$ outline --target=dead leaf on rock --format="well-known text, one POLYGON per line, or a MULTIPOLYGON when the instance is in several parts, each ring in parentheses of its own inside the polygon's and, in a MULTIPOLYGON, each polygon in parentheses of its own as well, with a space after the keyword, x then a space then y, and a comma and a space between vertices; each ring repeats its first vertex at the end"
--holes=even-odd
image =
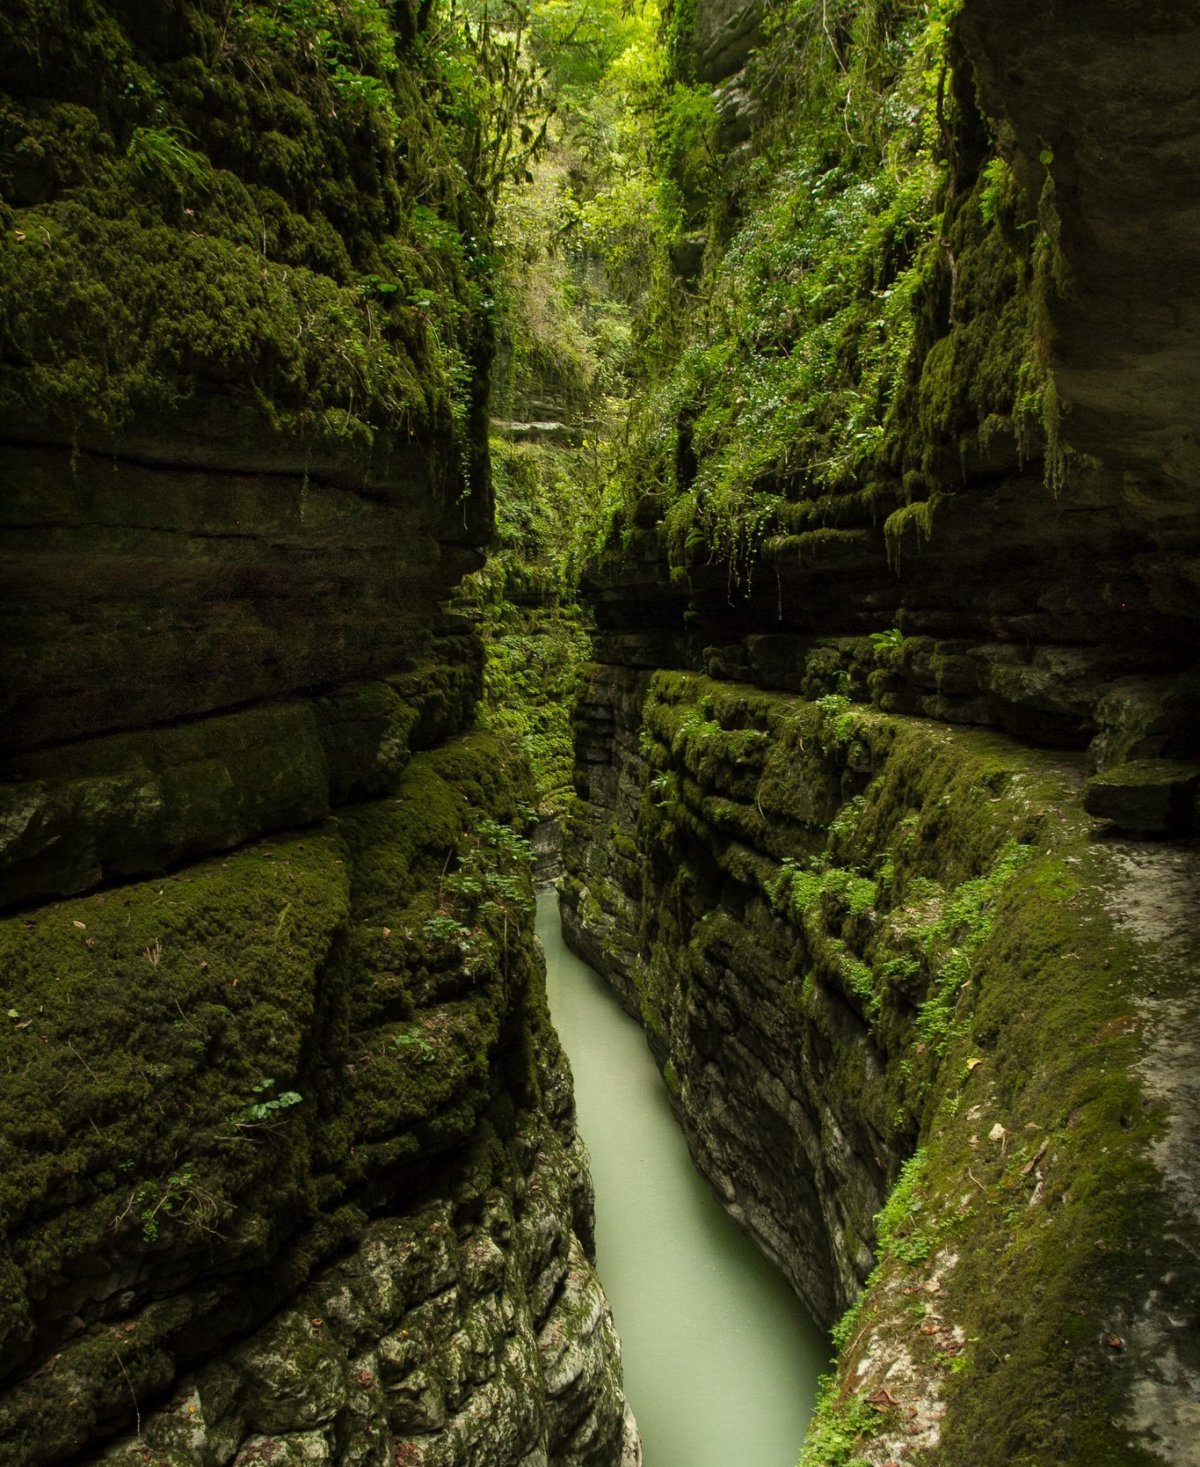
POLYGON ((1121 1351, 1125 1349, 1125 1342, 1123 1338, 1112 1332, 1105 1333, 1104 1343, 1114 1350, 1121 1351))
POLYGON ((890 1409, 898 1407, 900 1403, 891 1394, 886 1388, 880 1387, 866 1397, 866 1403, 881 1409, 890 1409))
POLYGON ((73 926, 79 929, 86 929, 86 923, 77 919, 73 919, 73 926))

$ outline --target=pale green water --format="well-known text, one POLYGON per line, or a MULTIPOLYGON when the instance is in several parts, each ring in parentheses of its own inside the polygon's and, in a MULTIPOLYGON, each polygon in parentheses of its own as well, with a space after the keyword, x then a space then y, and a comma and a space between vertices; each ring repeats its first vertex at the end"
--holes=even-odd
POLYGON ((596 1196, 598 1266, 623 1345, 626 1391, 642 1432, 646 1467, 794 1467, 814 1399, 817 1376, 828 1364, 829 1346, 787 1285, 720 1208, 693 1166, 640 1027, 624 1013, 600 978, 566 949, 560 935, 556 893, 545 891, 539 897, 538 930, 546 952, 550 1010, 573 1069, 580 1131, 589 1149, 596 1196))

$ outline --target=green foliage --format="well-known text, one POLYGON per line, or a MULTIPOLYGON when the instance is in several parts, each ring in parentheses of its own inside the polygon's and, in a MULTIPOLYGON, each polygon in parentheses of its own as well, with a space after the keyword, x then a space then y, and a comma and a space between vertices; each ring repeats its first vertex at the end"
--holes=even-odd
POLYGON ((278 0, 268 7, 252 0, 234 0, 227 24, 251 52, 264 57, 281 50, 301 58, 300 65, 317 86, 326 89, 325 106, 331 112, 340 106, 378 112, 393 130, 398 124, 394 94, 386 82, 398 69, 393 22, 386 5, 373 0, 278 0))
POLYGON ((838 1390, 834 1376, 824 1376, 818 1383, 818 1399, 797 1467, 867 1467, 867 1460, 860 1450, 877 1431, 880 1418, 863 1398, 850 1394, 845 1396, 838 1390))
POLYGON ((448 84, 442 98, 449 118, 460 134, 463 165, 481 205, 480 228, 489 232, 494 224, 496 207, 507 184, 531 181, 530 167, 545 143, 552 105, 545 83, 545 72, 531 51, 531 5, 528 0, 449 0, 446 27, 440 32, 441 64, 448 84))
MULTIPOLYGON (((645 285, 639 331, 646 380, 620 460, 617 522, 628 531, 648 495, 659 508, 667 552, 676 569, 722 559, 736 581, 749 575, 756 559, 814 552, 853 525, 873 528, 883 518, 888 555, 897 563, 904 543, 930 538, 936 502, 959 486, 958 464, 971 445, 1009 436, 1022 456, 1034 456, 1056 420, 1046 367, 1044 232, 1006 164, 994 155, 969 175, 958 136, 978 128, 968 82, 957 75, 956 0, 821 4, 797 0, 767 15, 768 39, 751 68, 754 92, 769 99, 749 145, 712 172, 713 121, 700 115, 707 100, 688 88, 692 6, 676 5, 668 16, 666 66, 650 90, 656 122, 638 202, 653 229, 640 258, 645 285), (699 285, 663 271, 677 247, 705 253, 699 285)), ((1052 442, 1046 477, 1059 472, 1052 442)))
POLYGON ((193 1164, 186 1162, 161 1182, 142 1182, 131 1193, 124 1212, 115 1220, 118 1227, 130 1213, 135 1216, 141 1228, 142 1241, 148 1245, 157 1243, 163 1224, 168 1220, 174 1220, 186 1227, 209 1233, 215 1232, 214 1223, 223 1211, 222 1202, 198 1184, 193 1164))
POLYGON ((870 639, 873 645, 879 649, 900 647, 904 640, 904 634, 897 626, 887 630, 870 634, 870 639))
POLYGON ((954 1016, 959 993, 972 974, 974 956, 993 932, 996 905, 1008 883, 1033 855, 1030 846, 1010 841, 1000 852, 988 872, 953 889, 935 920, 918 930, 917 941, 930 966, 933 976, 929 992, 918 1013, 918 1032, 937 1054, 943 1053, 951 1039, 962 1031, 954 1016))
MULTIPOLYGON (((632 344, 627 303, 621 299, 620 269, 593 227, 599 200, 631 173, 642 150, 638 126, 626 106, 647 53, 654 12, 568 0, 540 0, 524 15, 492 9, 524 50, 501 55, 500 73, 526 70, 532 80, 522 105, 532 109, 525 145, 539 145, 520 169, 510 168, 494 189, 496 226, 495 324, 498 348, 491 404, 494 418, 491 448, 497 531, 489 564, 463 590, 480 622, 488 651, 482 716, 487 726, 517 740, 534 769, 540 808, 549 814, 563 806, 571 785, 570 707, 588 643, 575 598, 580 566, 602 520, 609 445, 620 430, 632 344)), ((470 31, 477 45, 491 23, 483 11, 470 31)))
POLYGON ((303 1098, 297 1091, 284 1091, 276 1095, 271 1093, 276 1082, 272 1076, 264 1079, 253 1087, 253 1093, 261 1095, 262 1099, 252 1103, 235 1116, 235 1120, 239 1125, 260 1122, 271 1119, 281 1111, 292 1107, 301 1103, 303 1098))
POLYGON ((199 189, 207 188, 209 172, 206 160, 182 143, 178 129, 145 128, 134 128, 126 154, 138 170, 150 174, 159 173, 182 192, 186 184, 199 189))
POLYGON ((571 710, 580 669, 588 654, 588 641, 573 594, 579 559, 581 533, 589 518, 589 508, 578 475, 579 454, 572 450, 492 440, 497 528, 497 544, 485 569, 467 580, 463 594, 472 602, 484 632, 486 655, 481 723, 518 741, 533 769, 539 804, 546 814, 560 807, 570 788, 572 775, 571 710))
POLYGON ((926 1158, 923 1150, 919 1150, 904 1163, 883 1207, 875 1219, 877 1255, 882 1261, 892 1257, 906 1263, 922 1263, 929 1258, 936 1244, 937 1229, 926 1224, 923 1215, 922 1190, 926 1183, 926 1158))

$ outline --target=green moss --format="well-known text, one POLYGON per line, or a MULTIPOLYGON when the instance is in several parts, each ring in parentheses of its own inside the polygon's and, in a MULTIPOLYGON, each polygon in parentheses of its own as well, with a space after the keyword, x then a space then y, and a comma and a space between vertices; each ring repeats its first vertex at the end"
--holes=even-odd
POLYGON ((890 514, 884 524, 884 534, 890 562, 894 565, 899 564, 902 549, 908 531, 913 530, 917 547, 931 539, 936 502, 932 499, 916 502, 899 508, 890 514))
MULTIPOLYGON (((895 1188, 875 1224, 876 1272, 836 1336, 843 1355, 816 1416, 805 1462, 852 1461, 892 1422, 866 1399, 888 1362, 906 1351, 926 1388, 947 1401, 940 1451, 944 1462, 1037 1463, 1050 1450, 1112 1464, 1144 1460, 1123 1433, 1129 1354, 1105 1342, 1143 1301, 1151 1247, 1170 1251, 1173 1298, 1193 1288, 1194 1266, 1173 1243, 1151 1151, 1161 1119, 1137 1081, 1139 957, 1104 905, 1113 874, 1077 798, 1082 760, 1041 755, 994 735, 883 715, 831 695, 815 704, 672 670, 650 677, 641 750, 651 788, 639 815, 642 881, 635 977, 653 1049, 687 1095, 697 1062, 694 1022, 727 974, 752 986, 771 1035, 789 1034, 797 1064, 818 1064, 822 1103, 887 1146, 895 1188), (767 736, 755 753, 758 786, 742 792, 736 763, 709 760, 708 751, 750 728, 767 736), (911 1316, 935 1273, 937 1320, 911 1316), (868 1386, 855 1371, 869 1357, 868 1386)), ((869 1238, 868 1219, 847 1219, 845 1245, 869 1238)))
MULTIPOLYGON (((671 180, 682 198, 706 201, 707 249, 694 311, 686 297, 653 291, 644 336, 657 344, 616 472, 625 492, 618 519, 628 532, 627 555, 639 553, 635 530, 654 512, 674 584, 686 584, 685 570, 720 561, 738 589, 751 586, 757 561, 817 565, 913 553, 933 534, 933 506, 963 489, 968 467, 1046 461, 1046 483, 1059 485, 1063 469, 1050 364, 1052 304, 1065 280, 1051 203, 1028 199, 977 110, 972 76, 958 44, 958 0, 932 6, 871 2, 797 7, 773 18, 749 76, 763 98, 752 137, 713 184, 691 190, 681 168, 671 180)), ((668 24, 671 47, 691 22, 681 9, 668 24)), ((660 109, 669 113, 672 93, 664 86, 660 109)), ((606 553, 619 558, 615 530, 606 553)))
MULTIPOLYGON (((1140 1299, 1146 1240, 1168 1224, 1147 1148, 1157 1124, 1132 1073, 1138 1038, 1130 1002, 1137 985, 1135 954, 1103 908, 1105 853, 1089 844, 1085 823, 1061 804, 1049 842, 1002 847, 988 874, 950 888, 910 874, 906 880, 908 915, 923 943, 948 942, 971 959, 951 1030, 937 1038, 944 1060, 930 1068, 925 1041, 893 1052, 906 1055, 896 1075, 927 1090, 919 1112, 921 1150, 905 1168, 877 1224, 878 1264, 862 1298, 837 1333, 844 1360, 819 1409, 813 1442, 836 1417, 852 1364, 899 1328, 898 1297, 921 1286, 920 1266, 945 1244, 958 1260, 941 1282, 937 1315, 957 1323, 970 1347, 941 1356, 912 1330, 902 1335, 949 1401, 940 1451, 945 1461, 1034 1463, 1050 1449, 1106 1463, 1147 1461, 1120 1430, 1126 1381, 1104 1339, 1114 1317, 1140 1299)), ((998 797, 1011 831, 1027 819, 1026 793, 998 797)), ((1013 759, 1038 761, 1013 749, 1013 759)))
POLYGON ((0 38, 14 65, 0 121, 8 145, 0 187, 10 206, 0 257, 7 284, 0 324, 5 359, 0 398, 10 419, 111 439, 134 420, 186 417, 214 391, 233 397, 262 431, 315 445, 341 441, 368 447, 377 430, 462 429, 481 298, 468 243, 476 200, 454 157, 459 142, 435 109, 444 57, 397 39, 394 20, 377 4, 235 8, 218 24, 203 3, 181 5, 158 29, 123 6, 58 1, 9 11, 0 38))
POLYGON ((122 1420, 132 1400, 169 1385, 183 1334, 244 1329, 362 1227, 362 1195, 379 1196, 470 1139, 499 1087, 523 1095, 536 1080, 523 1030, 537 1004, 528 849, 508 824, 531 798, 527 774, 496 740, 478 735, 411 760, 393 798, 351 809, 320 830, 256 845, 158 880, 113 888, 0 923, 7 1017, 0 1033, 0 1207, 5 1243, 0 1258, 0 1328, 7 1352, 17 1359, 37 1321, 88 1259, 135 1282, 115 1328, 85 1313, 85 1332, 64 1346, 61 1369, 40 1373, 0 1404, 0 1429, 22 1463, 79 1450, 98 1420, 122 1420), (453 942, 426 926, 439 915, 455 929, 453 942), (165 1277, 173 1297, 169 1307, 150 1302, 165 1277))
MULTIPOLYGON (((83 1252, 102 1246, 139 1247, 145 1210, 176 1192, 179 1205, 160 1206, 158 1234, 197 1248, 210 1228, 223 1231, 252 1192, 263 1206, 304 1206, 307 1141, 303 1106, 274 1126, 247 1131, 241 1119, 267 1076, 282 1089, 306 1090, 304 1048, 317 1006, 316 981, 349 905, 343 846, 328 833, 272 843, 159 880, 41 909, 34 917, 8 919, 1 930, 9 1007, 20 1015, 4 1033, 9 1093, 4 1108, 5 1155, 0 1209, 30 1308, 83 1252), (187 1184, 171 1183, 186 1168, 187 1184)), ((26 1304, 17 1299, 5 1314, 5 1338, 19 1340, 27 1326, 26 1304)))

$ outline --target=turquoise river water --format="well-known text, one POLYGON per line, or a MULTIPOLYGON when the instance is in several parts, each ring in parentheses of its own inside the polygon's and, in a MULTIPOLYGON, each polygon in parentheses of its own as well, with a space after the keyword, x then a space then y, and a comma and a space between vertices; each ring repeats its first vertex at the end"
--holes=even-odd
POLYGON ((546 953, 550 1010, 573 1070, 580 1131, 589 1149, 596 1196, 598 1268, 622 1339, 626 1391, 642 1432, 646 1467, 794 1467, 815 1396, 816 1378, 827 1367, 830 1348, 786 1283, 725 1214, 692 1164, 640 1026, 625 1014, 601 979, 567 949, 561 937, 556 893, 544 890, 539 897, 538 930, 546 953))

